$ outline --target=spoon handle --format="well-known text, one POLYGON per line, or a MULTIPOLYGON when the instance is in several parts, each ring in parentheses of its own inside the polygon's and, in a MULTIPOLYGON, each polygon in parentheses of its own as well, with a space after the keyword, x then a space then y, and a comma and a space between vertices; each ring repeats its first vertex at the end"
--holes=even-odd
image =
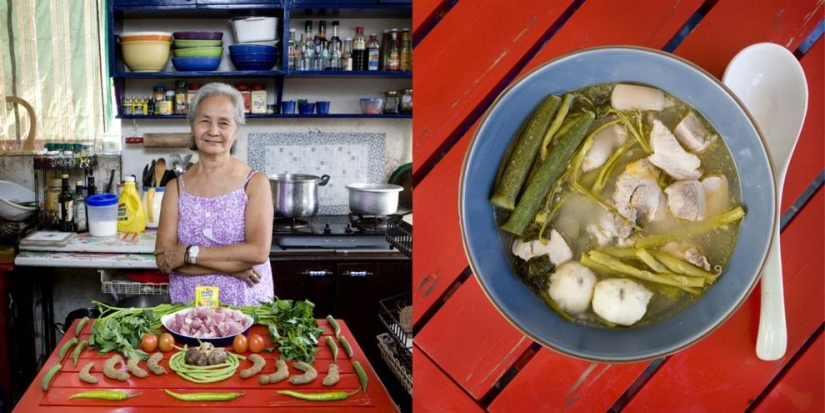
POLYGON ((760 318, 756 347, 757 356, 761 359, 767 361, 776 360, 785 355, 787 344, 787 331, 785 313, 783 283, 779 225, 777 224, 772 244, 761 279, 761 295, 760 318))

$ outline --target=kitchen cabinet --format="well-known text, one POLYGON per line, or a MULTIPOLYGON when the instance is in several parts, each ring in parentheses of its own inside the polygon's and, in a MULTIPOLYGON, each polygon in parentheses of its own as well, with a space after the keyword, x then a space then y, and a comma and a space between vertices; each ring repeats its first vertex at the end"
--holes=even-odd
MULTIPOLYGON (((268 94, 268 103, 274 105, 276 114, 249 114, 248 118, 294 117, 327 118, 353 117, 362 118, 410 118, 412 114, 366 115, 361 113, 356 101, 362 97, 381 97, 385 90, 410 88, 412 84, 412 71, 290 71, 286 66, 289 30, 294 27, 299 38, 304 29, 304 20, 313 20, 317 31, 318 20, 328 20, 328 37, 332 36, 330 24, 332 20, 340 20, 342 24, 341 38, 352 37, 356 25, 366 25, 369 31, 380 33, 381 29, 393 27, 400 29, 411 25, 412 9, 411 2, 389 2, 373 0, 154 0, 112 0, 108 7, 107 42, 109 53, 109 71, 114 83, 116 97, 120 103, 125 97, 150 96, 152 87, 158 85, 173 87, 176 80, 203 83, 218 81, 232 83, 265 84, 268 94), (223 31, 224 57, 217 71, 177 72, 169 62, 163 72, 130 72, 124 63, 116 35, 125 31, 199 31, 223 31), (279 63, 270 70, 239 71, 234 69, 228 56, 228 46, 234 43, 230 22, 233 18, 266 16, 279 18, 279 63), (326 115, 286 115, 277 113, 282 101, 306 98, 305 92, 319 100, 332 100, 333 113, 326 115), (312 84, 321 84, 332 93, 327 97, 312 84), (346 99, 344 114, 337 99, 346 99), (371 86, 377 90, 368 91, 371 86)), ((125 115, 118 104, 118 117, 122 119, 183 119, 186 115, 125 115)))

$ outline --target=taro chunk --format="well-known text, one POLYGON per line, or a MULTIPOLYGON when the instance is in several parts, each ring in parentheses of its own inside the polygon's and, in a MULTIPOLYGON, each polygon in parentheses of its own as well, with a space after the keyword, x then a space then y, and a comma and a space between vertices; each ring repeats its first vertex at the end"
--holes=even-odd
POLYGON ((646 313, 648 304, 653 294, 642 285, 628 279, 616 278, 602 280, 596 283, 593 294, 592 304, 594 312, 607 322, 624 326, 630 326, 639 321, 646 313))
POLYGON ((556 302, 561 309, 571 314, 579 314, 588 309, 593 293, 593 289, 596 282, 596 277, 592 270, 577 262, 571 261, 559 266, 549 279, 548 295, 556 302))
POLYGON ((664 92, 659 89, 644 86, 624 84, 619 84, 614 87, 611 96, 611 106, 617 110, 632 110, 636 109, 646 111, 661 111, 665 105, 665 99, 664 92))

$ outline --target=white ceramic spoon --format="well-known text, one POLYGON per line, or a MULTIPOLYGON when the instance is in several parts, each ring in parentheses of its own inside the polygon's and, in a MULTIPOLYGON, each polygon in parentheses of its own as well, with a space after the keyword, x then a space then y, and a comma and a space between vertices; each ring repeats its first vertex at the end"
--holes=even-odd
MULTIPOLYGON (((781 208, 782 189, 789 162, 803 125, 807 109, 808 99, 807 81, 803 70, 795 56, 782 46, 772 43, 760 43, 749 46, 738 53, 728 65, 722 81, 736 94, 751 113, 765 137, 776 172, 777 188, 777 208, 781 208)), ((787 345, 787 331, 785 315, 781 256, 779 219, 777 219, 773 242, 762 274, 761 285, 761 306, 756 351, 758 358, 765 360, 775 360, 784 356, 787 345)))

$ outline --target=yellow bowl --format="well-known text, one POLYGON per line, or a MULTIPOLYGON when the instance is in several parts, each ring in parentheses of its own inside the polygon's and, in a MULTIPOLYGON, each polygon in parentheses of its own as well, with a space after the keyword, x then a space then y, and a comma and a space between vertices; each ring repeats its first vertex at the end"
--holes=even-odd
POLYGON ((121 44, 124 60, 129 69, 134 72, 154 72, 163 70, 169 59, 171 46, 171 42, 157 41, 129 41, 121 44))
POLYGON ((166 32, 126 32, 118 35, 118 40, 122 43, 136 41, 159 41, 172 42, 172 33, 166 32))

